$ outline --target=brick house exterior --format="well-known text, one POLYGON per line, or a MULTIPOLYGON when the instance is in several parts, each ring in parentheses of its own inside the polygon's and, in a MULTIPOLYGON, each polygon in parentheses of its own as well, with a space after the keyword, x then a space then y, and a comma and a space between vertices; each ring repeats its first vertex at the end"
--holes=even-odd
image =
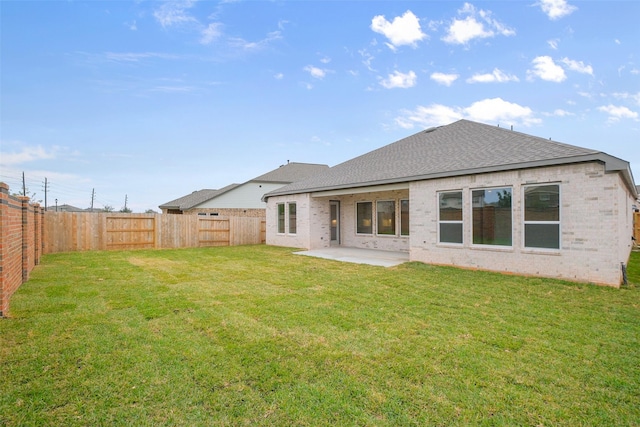
POLYGON ((409 252, 410 260, 434 264, 556 278, 616 286, 621 284, 622 268, 628 261, 632 245, 633 207, 638 196, 628 163, 607 154, 465 120, 445 126, 429 129, 331 168, 328 172, 282 188, 267 194, 267 244, 310 249, 343 246, 409 252))

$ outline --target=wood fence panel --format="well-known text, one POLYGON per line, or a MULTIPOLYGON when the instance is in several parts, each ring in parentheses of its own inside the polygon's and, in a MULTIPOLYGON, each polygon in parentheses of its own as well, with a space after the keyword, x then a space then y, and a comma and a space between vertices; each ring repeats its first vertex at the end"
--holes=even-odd
POLYGON ((635 240, 636 245, 640 245, 640 212, 635 212, 634 215, 634 236, 636 240, 636 242, 635 240))
POLYGON ((44 253, 50 253, 74 251, 167 248, 172 248, 258 244, 266 242, 265 221, 258 218, 233 217, 229 218, 205 218, 193 215, 141 214, 66 212, 49 212, 45 213, 43 221, 44 239, 44 253))

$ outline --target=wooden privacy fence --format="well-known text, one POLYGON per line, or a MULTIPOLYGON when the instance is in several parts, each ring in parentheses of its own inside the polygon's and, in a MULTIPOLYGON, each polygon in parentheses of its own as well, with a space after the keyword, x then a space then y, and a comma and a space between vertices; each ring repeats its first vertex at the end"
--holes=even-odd
POLYGON ((47 211, 44 216, 44 253, 51 253, 76 251, 135 249, 155 249, 218 246, 229 246, 266 243, 266 227, 264 219, 243 217, 216 218, 193 215, 102 213, 68 212, 55 212, 47 211))

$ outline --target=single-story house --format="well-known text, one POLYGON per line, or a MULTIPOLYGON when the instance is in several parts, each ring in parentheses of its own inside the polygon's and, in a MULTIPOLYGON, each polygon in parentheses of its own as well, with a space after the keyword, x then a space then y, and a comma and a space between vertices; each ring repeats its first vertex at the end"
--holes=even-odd
POLYGON ((266 202, 262 201, 262 196, 266 193, 293 182, 304 179, 329 169, 329 165, 290 162, 276 169, 252 179, 242 184, 231 184, 220 189, 203 189, 163 204, 159 206, 163 214, 191 214, 215 216, 265 217, 266 202))
POLYGON ((632 245, 632 209, 638 195, 629 163, 602 152, 561 143, 494 126, 463 120, 425 130, 335 166, 324 172, 267 193, 266 244, 312 250, 337 246, 409 252, 409 260, 434 264, 556 278, 617 286, 621 284, 623 267, 628 261, 632 245))

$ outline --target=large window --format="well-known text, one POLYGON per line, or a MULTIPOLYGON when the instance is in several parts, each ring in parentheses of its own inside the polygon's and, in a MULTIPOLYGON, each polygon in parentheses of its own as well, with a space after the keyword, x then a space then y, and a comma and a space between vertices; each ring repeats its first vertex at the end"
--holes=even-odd
POLYGON ((400 200, 400 220, 401 236, 407 236, 410 234, 409 229, 409 200, 400 200))
POLYGON ((537 185, 524 187, 524 246, 528 248, 560 249, 560 193, 559 185, 537 185))
POLYGON ((512 246, 512 188, 494 188, 490 189, 472 190, 473 216, 473 244, 487 245, 512 246))
POLYGON ((395 201, 377 201, 377 234, 382 235, 396 235, 395 201))
POLYGON ((277 232, 280 233, 285 233, 285 206, 283 203, 279 203, 278 205, 277 203, 277 232))
POLYGON ((297 227, 296 222, 296 203, 290 203, 289 202, 288 207, 289 232, 291 234, 296 234, 297 227))
POLYGON ((463 244, 463 216, 462 191, 456 191, 454 192, 443 192, 438 194, 439 204, 439 243, 450 243, 463 244))
POLYGON ((372 234, 372 202, 356 202, 357 226, 357 234, 372 234))

